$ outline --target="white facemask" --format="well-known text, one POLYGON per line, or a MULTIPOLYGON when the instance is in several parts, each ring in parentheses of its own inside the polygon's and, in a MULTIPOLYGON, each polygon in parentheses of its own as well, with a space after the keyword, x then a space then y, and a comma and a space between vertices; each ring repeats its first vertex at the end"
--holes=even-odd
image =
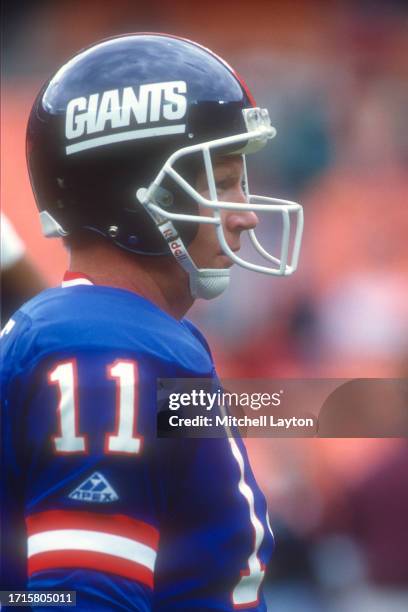
MULTIPOLYGON (((267 109, 251 108, 242 110, 248 132, 182 148, 170 156, 155 179, 148 188, 140 188, 137 192, 137 198, 155 222, 157 227, 167 241, 172 254, 189 275, 191 296, 211 299, 221 294, 228 286, 230 275, 229 269, 201 269, 196 266, 175 228, 173 221, 214 224, 221 249, 233 262, 252 271, 278 276, 289 276, 296 270, 298 264, 303 228, 303 207, 295 202, 264 196, 251 195, 247 187, 247 203, 227 202, 218 200, 211 153, 222 147, 237 147, 233 154, 256 152, 276 135, 276 130, 271 125, 267 109), (260 244, 253 229, 246 230, 254 249, 267 261, 275 265, 261 265, 244 259, 231 250, 226 240, 221 218, 221 210, 229 210, 263 212, 280 215, 282 219, 282 234, 280 252, 277 256, 269 252, 260 244), (165 190, 161 186, 167 176, 172 178, 196 203, 212 210, 213 217, 170 212, 161 205, 160 196, 165 190), (209 191, 210 199, 205 198, 184 178, 173 167, 178 160, 198 153, 202 153, 209 191), (296 216, 296 227, 294 231, 293 244, 290 254, 291 232, 291 214, 296 216)), ((243 154, 245 186, 248 186, 245 158, 243 154)))

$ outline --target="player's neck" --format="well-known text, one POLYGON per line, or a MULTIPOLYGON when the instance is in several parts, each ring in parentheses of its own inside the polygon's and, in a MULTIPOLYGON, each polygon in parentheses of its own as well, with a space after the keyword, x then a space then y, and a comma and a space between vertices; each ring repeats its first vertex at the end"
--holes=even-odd
POLYGON ((176 319, 181 319, 189 309, 194 301, 188 289, 188 276, 172 257, 158 257, 138 256, 112 246, 101 243, 87 247, 75 248, 70 253, 70 271, 86 274, 96 285, 104 285, 129 290, 147 299, 176 319))

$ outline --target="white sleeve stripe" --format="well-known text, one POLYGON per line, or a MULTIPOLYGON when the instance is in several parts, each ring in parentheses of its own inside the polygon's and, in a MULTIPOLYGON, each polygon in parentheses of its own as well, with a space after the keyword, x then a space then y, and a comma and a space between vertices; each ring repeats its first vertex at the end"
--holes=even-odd
POLYGON ((28 537, 28 557, 47 552, 68 550, 85 551, 105 554, 117 557, 140 564, 153 571, 157 554, 154 549, 146 545, 131 539, 121 536, 93 531, 70 529, 62 529, 37 533, 28 537))

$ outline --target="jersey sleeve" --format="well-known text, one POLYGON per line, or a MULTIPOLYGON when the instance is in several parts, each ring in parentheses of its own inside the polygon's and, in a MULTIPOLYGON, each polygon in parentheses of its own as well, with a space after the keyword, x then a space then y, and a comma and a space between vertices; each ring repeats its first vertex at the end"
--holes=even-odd
POLYGON ((52 355, 12 378, 8 387, 4 411, 5 439, 4 462, 7 467, 5 481, 5 522, 13 527, 12 532, 5 533, 3 555, 13 582, 24 572, 21 566, 26 562, 29 589, 76 590, 78 610, 132 609, 150 611, 159 538, 160 518, 166 507, 166 492, 156 474, 158 462, 155 441, 155 380, 157 372, 153 364, 128 354, 96 351, 87 353, 52 355), (24 515, 24 524, 12 519, 24 515), (16 551, 17 538, 21 544, 16 551))

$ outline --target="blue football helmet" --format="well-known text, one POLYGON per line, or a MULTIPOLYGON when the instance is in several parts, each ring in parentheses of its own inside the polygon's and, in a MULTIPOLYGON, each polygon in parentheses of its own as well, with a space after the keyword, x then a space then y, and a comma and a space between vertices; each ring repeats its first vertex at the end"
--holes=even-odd
POLYGON ((189 274, 191 294, 195 297, 213 298, 224 290, 229 280, 229 269, 199 269, 189 255, 188 246, 196 235, 199 223, 214 223, 222 250, 236 263, 251 270, 273 275, 291 275, 297 267, 303 227, 302 207, 294 202, 247 193, 247 204, 218 201, 212 163, 215 155, 243 154, 255 152, 277 133, 270 123, 268 110, 258 108, 244 81, 227 63, 209 50, 191 41, 166 34, 132 34, 105 40, 81 51, 61 67, 43 87, 33 105, 27 129, 27 157, 31 181, 39 210, 43 232, 48 237, 74 235, 85 230, 100 233, 119 247, 138 254, 157 256, 173 255, 189 274), (222 208, 270 212, 281 216, 282 237, 279 254, 273 256, 259 243, 254 230, 248 230, 253 247, 267 262, 263 265, 247 261, 231 250, 226 241, 220 215, 222 208), (195 188, 195 178, 199 167, 205 168, 210 197, 205 199, 195 188), (201 216, 199 205, 212 210, 212 216, 201 216), (294 231, 291 223, 293 215, 296 221, 294 231))

